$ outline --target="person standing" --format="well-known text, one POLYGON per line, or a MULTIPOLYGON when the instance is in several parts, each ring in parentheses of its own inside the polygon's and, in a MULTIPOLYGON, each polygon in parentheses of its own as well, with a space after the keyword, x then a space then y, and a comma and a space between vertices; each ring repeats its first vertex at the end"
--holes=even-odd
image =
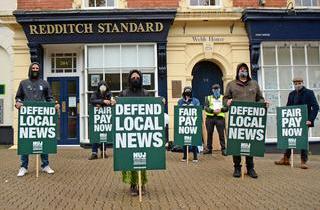
MULTIPOLYGON (((244 63, 240 63, 237 67, 236 72, 236 79, 228 83, 224 97, 223 96, 224 103, 226 103, 228 107, 231 106, 233 100, 236 101, 260 102, 264 102, 268 104, 264 99, 260 90, 258 83, 249 76, 249 70, 248 66, 244 63)), ((251 178, 257 178, 258 176, 254 169, 254 165, 253 156, 246 156, 246 161, 247 173, 251 178)), ((241 177, 241 156, 233 156, 234 167, 234 171, 233 176, 237 178, 241 177)))
MULTIPOLYGON (((115 100, 112 98, 112 94, 109 89, 109 87, 106 82, 106 81, 103 80, 98 83, 98 85, 97 90, 92 94, 90 100, 92 105, 97 107, 112 106, 115 104, 115 100)), ((103 150, 102 142, 101 144, 97 143, 93 143, 92 146, 92 153, 88 160, 91 160, 98 159, 98 148, 100 148, 101 154, 101 158, 103 155, 102 153, 104 152, 104 157, 107 158, 108 158, 107 154, 106 153, 106 147, 104 147, 104 151, 103 150)))
MULTIPOLYGON (((149 95, 148 91, 143 88, 142 79, 142 75, 140 71, 138 70, 131 70, 129 73, 128 82, 129 86, 119 94, 119 97, 145 97, 149 96, 149 95)), ((130 184, 130 191, 132 196, 137 196, 138 194, 138 172, 136 171, 122 171, 122 176, 123 182, 130 184)), ((147 182, 147 177, 146 170, 142 170, 141 173, 142 187, 142 191, 143 195, 146 192, 145 185, 147 182)))
MULTIPOLYGON (((192 88, 188 86, 186 87, 185 87, 182 94, 182 99, 181 97, 178 101, 178 106, 200 106, 200 103, 198 99, 194 97, 192 97, 192 88)), ((190 146, 191 150, 193 153, 193 161, 194 163, 198 162, 197 154, 198 152, 197 146, 190 146)), ((181 161, 184 162, 187 160, 187 146, 183 146, 183 157, 181 161)))
POLYGON ((225 140, 225 112, 229 111, 228 110, 228 107, 223 104, 223 96, 220 92, 220 86, 219 84, 216 84, 212 85, 212 95, 207 96, 205 99, 205 103, 204 107, 206 116, 207 140, 207 150, 204 151, 204 154, 212 154, 212 139, 214 131, 214 126, 216 126, 217 131, 218 131, 221 149, 222 155, 226 157, 225 140))
MULTIPOLYGON (((308 119, 305 124, 309 127, 314 127, 314 120, 315 120, 319 110, 319 106, 316 98, 313 91, 304 87, 303 80, 303 78, 299 77, 295 77, 294 79, 293 77, 294 90, 289 93, 287 102, 287 106, 300 105, 307 105, 308 119)), ((290 161, 289 161, 291 154, 291 150, 289 149, 288 148, 284 154, 283 158, 278 161, 274 161, 276 165, 290 165, 290 161)), ((308 150, 301 150, 301 164, 300 168, 304 169, 308 169, 308 165, 306 164, 308 160, 308 150)))
MULTIPOLYGON (((23 102, 28 101, 41 101, 52 102, 53 98, 51 89, 47 81, 40 79, 40 63, 34 62, 29 65, 28 79, 22 80, 19 85, 16 95, 15 99, 16 101, 15 106, 18 110, 23 106, 23 102)), ((21 166, 17 175, 19 177, 21 177, 28 173, 28 169, 29 155, 21 155, 20 160, 21 158, 21 166)), ((48 154, 41 154, 40 156, 42 161, 41 170, 49 174, 53 174, 54 172, 49 165, 48 154)), ((56 104, 55 107, 58 112, 59 110, 59 104, 56 104)))

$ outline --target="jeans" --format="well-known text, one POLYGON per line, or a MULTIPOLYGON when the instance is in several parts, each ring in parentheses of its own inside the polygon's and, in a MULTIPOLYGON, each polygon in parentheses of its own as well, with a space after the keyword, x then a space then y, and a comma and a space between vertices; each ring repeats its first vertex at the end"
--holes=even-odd
MULTIPOLYGON (((198 153, 197 149, 198 150, 196 146, 189 146, 189 148, 192 148, 188 150, 193 152, 194 159, 197 159, 197 151, 198 153)), ((187 157, 187 146, 183 146, 183 159, 186 159, 187 157)))
MULTIPOLYGON (((104 143, 98 144, 100 143, 96 143, 92 144, 92 152, 93 154, 97 154, 98 153, 98 149, 99 147, 101 152, 103 150, 103 146, 101 145, 104 143)), ((106 142, 105 144, 104 151, 106 151, 106 142)))
MULTIPOLYGON (((308 150, 301 150, 301 160, 305 162, 309 161, 308 160, 308 150)), ((285 155, 289 160, 291 156, 291 149, 287 149, 285 153, 285 155)))
MULTIPOLYGON (((21 167, 25 167, 23 168, 28 169, 29 155, 21 155, 20 160, 21 158, 21 167)), ((42 154, 40 155, 41 159, 42 162, 41 167, 44 168, 49 165, 48 154, 42 154)))
POLYGON ((210 151, 212 151, 212 139, 214 130, 214 126, 216 126, 219 136, 221 150, 225 150, 225 133, 224 135, 225 127, 225 120, 223 117, 217 116, 207 116, 206 120, 207 136, 207 149, 210 151))

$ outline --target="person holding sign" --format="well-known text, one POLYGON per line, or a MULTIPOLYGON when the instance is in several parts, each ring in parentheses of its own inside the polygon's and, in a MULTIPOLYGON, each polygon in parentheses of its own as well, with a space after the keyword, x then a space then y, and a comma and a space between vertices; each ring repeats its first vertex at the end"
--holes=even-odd
MULTIPOLYGON (((112 95, 106 82, 106 81, 101 80, 98 84, 97 90, 92 94, 90 100, 92 105, 98 107, 112 106, 116 103, 114 99, 113 100, 112 95)), ((106 153, 106 147, 104 147, 104 151, 103 152, 103 148, 102 144, 97 143, 93 143, 92 146, 92 153, 88 160, 91 160, 98 159, 98 147, 100 148, 101 154, 101 158, 103 155, 102 153, 104 152, 104 157, 106 158, 108 157, 106 153)))
MULTIPOLYGON (((18 88, 15 99, 16 99, 15 108, 20 109, 23 105, 23 101, 41 101, 52 102, 53 98, 51 89, 47 81, 42 80, 40 77, 40 64, 34 61, 29 67, 28 79, 21 81, 18 88)), ((17 175, 19 177, 24 176, 27 172, 29 159, 28 155, 21 155, 21 167, 17 175)), ((42 166, 41 164, 42 171, 52 175, 54 172, 49 165, 48 154, 41 154, 42 166)), ((59 104, 56 104, 55 107, 58 112, 59 110, 59 104)))
MULTIPOLYGON (((301 105, 307 105, 308 118, 309 119, 305 122, 308 127, 314 127, 314 120, 315 120, 319 110, 319 106, 316 98, 313 91, 304 87, 303 82, 303 78, 299 77, 295 77, 294 79, 293 77, 294 90, 289 93, 287 102, 286 106, 301 105)), ((290 165, 290 161, 289 161, 291 154, 291 149, 287 149, 282 159, 278 161, 274 161, 276 165, 290 165)), ((307 163, 308 159, 308 150, 301 150, 301 166, 299 166, 303 169, 308 169, 307 163)))
MULTIPOLYGON (((140 71, 138 70, 131 70, 129 73, 128 84, 130 86, 121 92, 120 91, 119 97, 145 97, 149 96, 149 93, 142 86, 142 75, 140 71)), ((137 187, 138 185, 138 172, 136 171, 123 171, 122 174, 123 182, 130 184, 130 192, 132 196, 137 196, 139 192, 137 187)), ((147 177, 146 170, 142 170, 141 174, 142 184, 142 189, 143 195, 145 192, 145 185, 147 182, 147 177)))
POLYGON ((207 96, 205 99, 205 105, 204 105, 206 117, 207 139, 207 150, 203 152, 205 153, 203 154, 212 154, 212 139, 214 130, 214 126, 216 126, 219 136, 220 143, 222 155, 226 157, 225 142, 225 133, 224 135, 225 127, 225 112, 229 111, 228 110, 228 107, 223 105, 223 95, 221 95, 220 90, 220 86, 219 84, 215 84, 213 85, 212 86, 212 95, 207 96))
MULTIPOLYGON (((188 86, 186 87, 185 87, 183 92, 182 94, 182 98, 178 100, 178 106, 200 106, 200 103, 198 99, 194 97, 192 97, 192 88, 188 86)), ((197 151, 197 146, 191 146, 191 149, 193 153, 193 162, 198 162, 197 154, 198 150, 197 151)), ((187 146, 183 146, 183 157, 181 161, 184 162, 187 160, 187 146)))
MULTIPOLYGON (((223 99, 227 106, 231 106, 233 100, 236 101, 259 102, 266 102, 263 97, 259 87, 258 83, 249 76, 249 70, 248 66, 244 63, 240 63, 237 67, 236 74, 236 79, 228 83, 225 94, 223 99)), ((253 156, 246 156, 246 160, 247 174, 253 178, 257 178, 258 176, 255 171, 254 168, 253 156)), ((233 176, 237 178, 241 177, 241 156, 233 156, 234 167, 234 171, 233 176)))

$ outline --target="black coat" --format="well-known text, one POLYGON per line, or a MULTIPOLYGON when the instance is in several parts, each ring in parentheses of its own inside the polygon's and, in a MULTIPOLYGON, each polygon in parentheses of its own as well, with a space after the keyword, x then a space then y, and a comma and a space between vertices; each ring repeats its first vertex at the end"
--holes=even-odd
POLYGON ((304 87, 299 91, 298 92, 295 90, 289 93, 287 104, 287 106, 298 105, 307 105, 308 116, 308 120, 312 122, 311 123, 310 127, 314 127, 314 120, 315 120, 319 110, 319 106, 316 98, 313 91, 304 87))
POLYGON ((134 87, 131 83, 130 79, 132 74, 134 73, 138 73, 140 77, 141 81, 142 79, 142 73, 138 70, 131 70, 128 77, 128 81, 129 87, 121 92, 120 92, 119 96, 122 97, 145 97, 149 96, 149 95, 148 91, 143 88, 142 85, 142 81, 140 87, 134 87))
POLYGON ((105 106, 104 102, 102 101, 107 100, 111 100, 112 96, 112 94, 109 90, 109 88, 106 82, 102 80, 102 81, 99 82, 97 89, 91 96, 90 101, 93 106, 99 105, 101 106, 105 106), (99 87, 103 85, 105 85, 107 88, 106 92, 102 93, 101 92, 99 87))

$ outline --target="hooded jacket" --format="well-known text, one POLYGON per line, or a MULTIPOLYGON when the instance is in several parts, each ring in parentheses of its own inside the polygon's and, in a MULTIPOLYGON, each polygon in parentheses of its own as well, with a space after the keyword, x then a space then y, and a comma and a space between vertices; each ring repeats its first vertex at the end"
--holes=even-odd
POLYGON ((194 97, 192 97, 192 88, 190 87, 185 87, 182 94, 182 98, 178 100, 178 106, 200 106, 200 103, 198 99, 194 97), (185 95, 187 89, 190 89, 191 93, 191 95, 189 99, 187 101, 186 98, 186 93, 185 95))
POLYGON ((16 95, 15 100, 16 98, 16 102, 31 101, 45 101, 49 102, 53 101, 53 98, 51 89, 48 82, 39 78, 35 79, 32 79, 31 77, 32 65, 37 64, 40 68, 40 64, 36 62, 34 62, 29 65, 28 79, 22 80, 19 85, 16 95))
POLYGON ((143 88, 142 85, 142 75, 140 71, 138 70, 131 70, 129 73, 128 80, 128 84, 129 84, 128 88, 120 92, 119 96, 122 97, 145 97, 149 96, 149 95, 148 91, 143 88), (130 79, 133 73, 135 73, 139 74, 140 78, 140 87, 134 87, 130 79))
POLYGON ((314 127, 314 121, 317 115, 319 110, 319 106, 316 98, 313 91, 304 87, 302 89, 297 92, 296 90, 293 91, 289 93, 288 97, 287 106, 298 105, 307 105, 308 116, 308 120, 311 121, 311 125, 308 127, 314 127))
POLYGON ((103 80, 98 83, 98 85, 97 90, 92 94, 90 100, 91 104, 95 106, 95 105, 99 105, 103 106, 106 105, 102 102, 105 100, 110 100, 112 96, 112 92, 111 94, 109 87, 106 82, 106 81, 103 80), (103 94, 100 90, 100 87, 103 85, 105 85, 107 88, 105 92, 103 94))
POLYGON ((225 104, 226 103, 228 99, 232 99, 236 101, 260 102, 264 102, 264 97, 263 97, 258 84, 255 80, 252 80, 248 74, 246 82, 242 82, 239 77, 239 72, 240 68, 244 66, 245 67, 249 70, 248 66, 244 63, 240 63, 237 67, 235 80, 232 81, 228 83, 226 89, 223 100, 225 104))

